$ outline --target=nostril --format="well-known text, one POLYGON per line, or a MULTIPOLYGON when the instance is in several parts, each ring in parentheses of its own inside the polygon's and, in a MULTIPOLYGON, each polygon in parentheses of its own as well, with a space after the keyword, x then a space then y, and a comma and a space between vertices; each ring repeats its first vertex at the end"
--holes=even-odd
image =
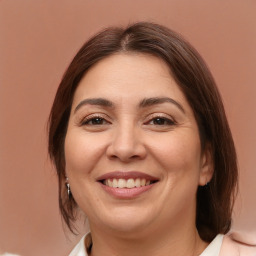
POLYGON ((132 156, 128 155, 123 155, 119 154, 117 155, 111 155, 110 158, 114 160, 118 159, 123 162, 128 162, 134 160, 136 160, 142 158, 138 155, 130 155, 132 156))

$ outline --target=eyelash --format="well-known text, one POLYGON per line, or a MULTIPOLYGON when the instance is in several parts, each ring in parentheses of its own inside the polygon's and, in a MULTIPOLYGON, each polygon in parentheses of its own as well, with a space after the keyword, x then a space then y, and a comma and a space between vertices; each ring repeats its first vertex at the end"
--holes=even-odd
POLYGON ((144 124, 146 124, 158 126, 172 126, 177 124, 178 123, 174 120, 170 118, 165 117, 165 116, 158 115, 156 116, 155 116, 151 118, 149 118, 151 119, 144 124), (155 121, 160 121, 160 123, 151 123, 155 121))
POLYGON ((95 115, 93 116, 91 115, 87 117, 82 120, 81 125, 90 125, 94 126, 103 125, 102 122, 108 123, 110 122, 108 121, 103 117, 99 115, 95 115), (98 119, 99 119, 101 121, 100 125, 99 123, 94 124, 89 122, 92 122, 98 119))
MULTIPOLYGON (((177 124, 175 120, 159 115, 155 115, 157 116, 152 117, 146 122, 143 124, 147 125, 164 126, 173 126, 177 124), (158 122, 159 123, 154 123, 154 122, 158 122)), ((100 115, 95 115, 91 116, 91 115, 82 120, 81 125, 96 126, 100 126, 105 124, 109 124, 110 122, 100 115), (96 123, 92 123, 95 121, 96 121, 96 123)))

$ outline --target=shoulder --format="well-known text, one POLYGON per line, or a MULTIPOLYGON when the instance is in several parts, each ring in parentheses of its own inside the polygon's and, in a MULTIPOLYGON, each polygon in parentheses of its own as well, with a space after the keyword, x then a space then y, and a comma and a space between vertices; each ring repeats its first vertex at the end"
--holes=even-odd
POLYGON ((256 234, 245 232, 232 232, 226 235, 225 234, 223 241, 220 253, 220 256, 256 256, 256 234))

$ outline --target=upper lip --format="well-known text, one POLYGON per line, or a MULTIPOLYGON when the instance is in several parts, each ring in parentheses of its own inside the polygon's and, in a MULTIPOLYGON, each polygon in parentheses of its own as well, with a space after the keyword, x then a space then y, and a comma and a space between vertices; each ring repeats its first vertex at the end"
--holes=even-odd
POLYGON ((152 181, 156 181, 160 180, 158 178, 142 172, 134 171, 113 171, 115 172, 110 172, 100 176, 97 179, 97 181, 102 181, 108 179, 127 179, 131 178, 134 179, 141 178, 139 179, 144 179, 152 181))

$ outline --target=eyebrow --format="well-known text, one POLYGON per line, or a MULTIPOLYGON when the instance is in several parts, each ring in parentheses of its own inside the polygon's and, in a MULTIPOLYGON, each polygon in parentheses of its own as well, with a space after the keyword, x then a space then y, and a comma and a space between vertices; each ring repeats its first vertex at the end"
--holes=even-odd
MULTIPOLYGON (((139 108, 143 108, 152 106, 165 103, 171 103, 175 105, 177 107, 184 113, 185 113, 185 111, 181 104, 174 100, 174 99, 167 97, 153 97, 149 98, 146 98, 142 100, 139 104, 139 108)), ((110 108, 114 107, 114 103, 104 98, 89 98, 81 101, 76 107, 74 111, 74 113, 78 111, 82 106, 87 105, 93 105, 106 107, 110 107, 110 108)))
POLYGON ((184 113, 185 113, 185 111, 181 104, 174 100, 174 99, 167 97, 155 97, 151 98, 146 98, 141 101, 139 105, 139 107, 141 107, 142 108, 151 106, 159 104, 167 103, 171 103, 175 105, 177 107, 184 113))
POLYGON ((95 105, 107 107, 113 107, 113 103, 110 101, 106 99, 102 98, 90 98, 88 99, 82 100, 76 107, 74 111, 74 113, 78 111, 82 106, 87 105, 95 105))

